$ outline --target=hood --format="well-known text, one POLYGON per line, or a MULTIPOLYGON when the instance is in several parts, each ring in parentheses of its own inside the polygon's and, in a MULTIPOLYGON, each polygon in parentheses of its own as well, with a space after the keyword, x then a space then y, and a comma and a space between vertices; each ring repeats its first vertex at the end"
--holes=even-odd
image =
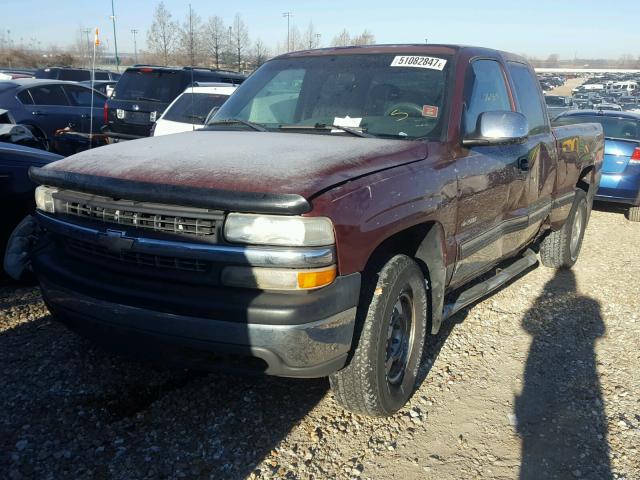
POLYGON ((396 140, 350 137, 340 135, 237 131, 199 131, 124 142, 86 151, 49 165, 45 168, 61 172, 175 186, 223 190, 301 195, 307 199, 317 193, 336 184, 380 170, 426 158, 427 152, 426 143, 396 140))

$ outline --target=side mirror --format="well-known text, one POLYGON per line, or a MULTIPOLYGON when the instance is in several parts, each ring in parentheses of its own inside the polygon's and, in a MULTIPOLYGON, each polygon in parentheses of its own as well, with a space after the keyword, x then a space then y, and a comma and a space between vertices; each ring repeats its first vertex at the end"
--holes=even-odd
POLYGON ((517 112, 507 111, 492 111, 482 113, 479 115, 475 132, 466 135, 462 143, 465 146, 503 145, 524 143, 527 140, 529 128, 527 118, 522 114, 517 112))

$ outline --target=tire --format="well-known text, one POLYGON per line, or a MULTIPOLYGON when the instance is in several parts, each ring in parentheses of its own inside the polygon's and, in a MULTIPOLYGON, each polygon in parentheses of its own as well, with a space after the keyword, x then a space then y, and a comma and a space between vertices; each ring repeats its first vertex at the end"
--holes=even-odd
POLYGON ((406 255, 396 255, 388 261, 380 271, 369 302, 362 302, 360 308, 366 309, 361 333, 349 364, 343 369, 330 376, 330 383, 337 402, 347 409, 357 413, 373 416, 389 416, 401 409, 413 393, 424 346, 427 323, 427 296, 424 274, 416 262, 406 255))
POLYGON ((633 206, 632 208, 631 206, 627 212, 626 216, 629 221, 638 222, 640 222, 640 206, 633 206))
POLYGON ((589 217, 589 209, 585 192, 577 189, 572 208, 566 221, 561 229, 550 233, 542 242, 540 246, 540 255, 542 264, 547 267, 554 268, 571 268, 577 261, 580 251, 589 217))

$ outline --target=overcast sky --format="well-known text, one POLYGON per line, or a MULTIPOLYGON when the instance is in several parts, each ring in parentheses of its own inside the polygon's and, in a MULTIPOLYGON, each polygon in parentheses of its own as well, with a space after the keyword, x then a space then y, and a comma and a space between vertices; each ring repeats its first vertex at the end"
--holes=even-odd
MULTIPOLYGON (((386 0, 309 0, 283 1, 234 0, 230 1, 191 0, 192 8, 203 18, 214 15, 222 17, 229 24, 238 12, 247 24, 252 41, 259 38, 270 47, 286 40, 286 20, 281 14, 286 11, 292 12, 291 22, 303 32, 311 20, 322 37, 321 44, 328 45, 332 37, 344 28, 355 34, 367 28, 375 35, 377 43, 423 43, 426 37, 430 43, 457 43, 490 47, 544 58, 555 52, 563 58, 618 58, 625 53, 640 57, 640 9, 639 0, 619 0, 610 3, 592 0, 449 0, 445 1, 419 0, 390 1, 386 0)), ((83 27, 100 27, 103 37, 113 49, 110 0, 0 0, 2 11, 0 18, 0 31, 11 30, 11 40, 19 44, 21 37, 26 45, 33 38, 45 45, 52 44, 66 46, 74 43, 76 32, 83 27)), ((146 34, 157 2, 146 0, 115 0, 118 41, 120 51, 133 52, 132 28, 139 29, 138 47, 145 48, 146 34)), ((189 1, 166 0, 165 3, 176 19, 182 21, 186 17, 189 1)))

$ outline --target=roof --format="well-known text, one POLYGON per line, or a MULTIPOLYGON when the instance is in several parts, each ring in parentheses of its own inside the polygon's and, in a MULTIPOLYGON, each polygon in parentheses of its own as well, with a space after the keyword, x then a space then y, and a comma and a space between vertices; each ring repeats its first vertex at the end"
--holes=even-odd
POLYGON ((213 85, 208 85, 188 87, 182 92, 183 94, 192 92, 195 93, 218 93, 222 94, 231 93, 238 87, 233 85, 227 84, 211 84, 213 85))
POLYGON ((463 45, 449 44, 421 44, 381 44, 360 46, 330 47, 326 48, 285 53, 275 58, 284 58, 310 56, 361 54, 382 54, 403 53, 453 55, 457 53, 465 52, 473 56, 480 56, 484 55, 502 57, 509 60, 514 60, 525 61, 525 59, 517 55, 507 52, 487 48, 463 45))
POLYGON ((59 84, 63 85, 67 85, 71 83, 79 83, 60 80, 50 79, 21 78, 21 79, 8 80, 0 82, 0 89, 4 89, 9 88, 12 86, 19 87, 27 86, 48 85, 59 84))
POLYGON ((572 116, 601 116, 621 118, 632 119, 640 121, 640 114, 624 111, 600 110, 586 109, 584 110, 574 110, 568 111, 555 118, 558 118, 572 116))

